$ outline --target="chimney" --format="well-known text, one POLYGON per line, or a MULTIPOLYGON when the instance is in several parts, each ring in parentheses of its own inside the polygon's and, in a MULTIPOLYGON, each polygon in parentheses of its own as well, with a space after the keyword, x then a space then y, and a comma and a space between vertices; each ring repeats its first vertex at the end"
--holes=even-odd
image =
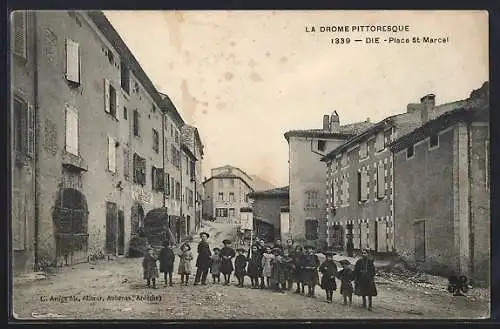
POLYGON ((339 117, 336 111, 334 111, 331 116, 330 119, 330 132, 336 133, 340 132, 340 124, 339 117))
POLYGON ((330 129, 329 115, 324 115, 323 118, 323 130, 325 131, 329 131, 330 129))
POLYGON ((433 94, 427 94, 421 98, 422 109, 421 112, 421 120, 422 124, 427 122, 429 117, 429 112, 434 108, 435 104, 435 95, 433 94))

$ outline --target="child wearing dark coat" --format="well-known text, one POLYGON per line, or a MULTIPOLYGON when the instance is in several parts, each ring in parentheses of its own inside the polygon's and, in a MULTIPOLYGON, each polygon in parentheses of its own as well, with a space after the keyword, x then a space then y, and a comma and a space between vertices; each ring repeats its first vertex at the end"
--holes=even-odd
POLYGON ((151 287, 151 280, 153 285, 153 289, 156 289, 156 280, 159 276, 157 264, 157 258, 155 254, 154 253, 153 248, 149 247, 148 247, 142 263, 143 269, 143 278, 148 281, 147 282, 147 287, 151 287))
POLYGON ((314 247, 309 245, 305 247, 306 252, 304 256, 303 255, 302 266, 303 272, 302 276, 303 285, 308 285, 308 292, 307 296, 310 297, 315 298, 315 287, 318 283, 319 279, 318 274, 318 268, 320 264, 318 257, 314 252, 314 247))
POLYGON ((301 294, 300 293, 304 294, 303 275, 302 262, 304 254, 303 248, 299 245, 295 246, 295 250, 293 258, 293 277, 297 287, 295 292, 293 293, 297 294, 301 294))
POLYGON ((172 274, 174 266, 175 255, 168 241, 163 241, 163 247, 160 252, 159 256, 160 268, 160 272, 165 274, 164 275, 165 285, 167 285, 167 275, 169 280, 169 285, 172 286, 173 284, 172 278, 172 274))
POLYGON ((293 259, 288 248, 284 249, 283 253, 282 262, 285 280, 285 287, 283 288, 290 290, 292 289, 293 279, 293 259))
POLYGON ((238 287, 243 287, 244 282, 244 278, 246 274, 247 257, 244 255, 245 251, 243 248, 239 248, 235 250, 237 255, 234 262, 235 268, 235 275, 238 281, 238 287))
POLYGON ((259 287, 259 278, 262 273, 262 269, 261 260, 262 256, 258 249, 258 246, 254 244, 249 251, 247 258, 248 260, 248 266, 247 273, 250 278, 251 282, 252 289, 255 289, 259 287))
POLYGON ((341 281, 340 293, 343 297, 343 305, 347 305, 347 300, 349 300, 349 306, 353 305, 352 304, 353 287, 352 282, 354 279, 354 273, 350 267, 351 263, 347 260, 343 260, 339 262, 342 266, 342 270, 338 272, 338 277, 341 281))
POLYGON ((220 283, 220 268, 221 264, 220 249, 218 248, 214 248, 210 263, 210 272, 212 275, 214 285, 215 284, 217 280, 217 283, 220 283))
POLYGON ((271 274, 271 285, 274 289, 274 291, 279 292, 284 292, 285 280, 284 266, 283 264, 282 249, 278 248, 274 248, 272 251, 274 258, 271 259, 271 267, 272 265, 271 274))
POLYGON ((222 248, 220 253, 221 259, 221 271, 224 276, 225 281, 223 285, 228 285, 230 284, 230 280, 231 274, 232 273, 234 269, 232 260, 235 256, 235 251, 231 246, 232 242, 230 240, 226 239, 227 240, 223 240, 224 247, 222 248))
POLYGON ((333 293, 337 287, 335 278, 337 275, 337 267, 334 261, 333 262, 333 258, 334 252, 325 252, 326 260, 320 265, 318 270, 322 273, 321 284, 321 288, 326 291, 326 297, 328 303, 332 303, 333 297, 333 293))

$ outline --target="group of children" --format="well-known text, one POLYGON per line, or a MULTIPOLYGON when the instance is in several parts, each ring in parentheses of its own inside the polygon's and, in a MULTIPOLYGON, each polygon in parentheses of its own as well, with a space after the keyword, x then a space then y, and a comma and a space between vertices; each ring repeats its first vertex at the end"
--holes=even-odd
MULTIPOLYGON (((221 283, 221 273, 224 277, 223 285, 229 285, 233 271, 238 281, 237 287, 243 287, 245 275, 250 278, 252 289, 271 289, 277 292, 282 292, 292 289, 294 282, 296 286, 295 293, 305 295, 305 286, 309 287, 306 296, 315 298, 315 287, 319 284, 326 292, 328 303, 332 303, 333 293, 337 288, 336 278, 340 280, 341 284, 340 289, 344 305, 352 303, 354 272, 351 268, 349 260, 343 260, 339 262, 342 266, 340 272, 333 258, 334 252, 325 252, 326 259, 321 265, 313 246, 295 246, 290 239, 285 247, 278 243, 272 248, 264 245, 264 241, 258 241, 247 251, 243 248, 232 249, 230 240, 223 240, 224 248, 213 248, 210 258, 209 267, 213 283, 221 283), (320 281, 318 271, 323 274, 320 281)), ((164 273, 165 284, 173 285, 172 280, 175 255, 171 245, 165 242, 159 256, 155 256, 151 247, 143 259, 144 277, 149 287, 156 288, 156 280, 159 276, 156 264, 158 259, 160 263, 159 272, 164 273)), ((178 273, 181 277, 181 285, 188 285, 189 277, 191 273, 191 262, 193 258, 189 244, 183 243, 179 256, 178 273)))

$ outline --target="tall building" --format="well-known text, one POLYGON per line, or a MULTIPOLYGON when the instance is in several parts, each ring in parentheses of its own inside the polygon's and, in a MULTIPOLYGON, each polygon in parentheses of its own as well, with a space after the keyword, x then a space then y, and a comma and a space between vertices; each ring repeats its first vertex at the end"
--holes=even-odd
POLYGON ((489 93, 487 83, 482 88, 472 93, 470 99, 461 107, 424 122, 422 126, 393 141, 389 146, 394 155, 394 185, 396 193, 394 200, 395 247, 399 255, 422 268, 444 275, 463 275, 478 280, 488 281, 490 272, 490 187, 491 177, 489 160, 490 156, 489 127, 489 93))
POLYGON ((364 122, 341 126, 338 114, 334 112, 331 116, 327 115, 323 116, 323 129, 295 130, 288 131, 284 135, 289 145, 289 222, 289 233, 294 240, 303 240, 321 245, 326 244, 326 194, 325 189, 326 173, 324 165, 320 160, 327 154, 366 127, 372 124, 368 122, 364 122))
POLYGON ((228 165, 220 167, 211 170, 211 176, 203 182, 205 195, 203 210, 206 217, 214 219, 218 221, 235 223, 239 223, 243 213, 251 212, 251 204, 248 194, 254 191, 252 184, 252 179, 245 172, 238 168, 228 165))
POLYGON ((33 12, 15 11, 13 15, 11 54, 12 84, 12 172, 13 178, 12 221, 14 269, 24 271, 48 265, 67 265, 88 261, 89 257, 98 253, 125 255, 131 238, 145 225, 145 220, 152 211, 167 208, 170 215, 182 218, 180 210, 181 176, 181 151, 180 130, 185 124, 172 102, 158 92, 131 52, 101 11, 41 11, 33 12), (178 199, 167 198, 172 191, 179 195, 178 199))

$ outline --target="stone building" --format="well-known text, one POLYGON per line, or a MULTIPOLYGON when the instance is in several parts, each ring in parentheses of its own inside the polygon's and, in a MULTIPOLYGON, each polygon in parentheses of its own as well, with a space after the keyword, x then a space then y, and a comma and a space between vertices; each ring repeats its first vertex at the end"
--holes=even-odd
POLYGON ((211 176, 203 182, 205 196, 203 210, 206 218, 212 218, 218 221, 236 223, 240 223, 241 214, 249 211, 251 205, 248 194, 254 191, 252 184, 252 179, 245 172, 238 168, 228 165, 220 167, 211 170, 211 176))
MULTIPOLYGON (((125 255, 129 241, 144 225, 144 220, 151 211, 169 206, 165 201, 169 191, 166 176, 173 177, 175 186, 180 180, 180 128, 185 124, 172 103, 160 95, 133 55, 101 11, 46 11, 28 12, 18 11, 13 14, 12 70, 13 74, 12 119, 14 148, 13 157, 13 198, 12 227, 14 238, 14 267, 21 270, 47 265, 67 265, 88 261, 89 257, 98 253, 125 255), (171 145, 174 150, 173 167, 165 164, 164 151, 171 145), (175 137, 164 142, 169 133, 175 137)), ((168 211, 177 215, 174 203, 168 211)))
POLYGON ((400 136, 404 135, 420 126, 424 122, 463 105, 466 100, 435 106, 435 95, 429 94, 421 98, 420 103, 408 103, 406 112, 386 118, 358 134, 328 154, 321 160, 327 164, 327 202, 326 207, 328 215, 328 243, 331 248, 344 249, 351 238, 356 250, 367 249, 377 253, 392 253, 396 251, 394 243, 395 228, 394 201, 394 174, 393 155, 387 146, 400 136))
POLYGON ((445 275, 456 274, 482 280, 488 280, 490 271, 490 181, 489 107, 487 85, 472 93, 470 98, 462 107, 442 114, 436 118, 425 122, 422 126, 395 140, 389 146, 394 155, 394 185, 396 193, 394 200, 395 230, 395 247, 398 253, 409 261, 427 270, 445 275))
POLYGON ((325 191, 326 171, 324 165, 320 160, 327 154, 355 135, 361 130, 372 124, 368 122, 364 122, 340 126, 339 115, 335 112, 330 116, 326 114, 323 118, 323 129, 293 130, 285 132, 284 136, 289 145, 289 221, 289 234, 296 240, 304 240, 322 245, 326 244, 326 195, 325 191))
POLYGON ((252 202, 253 224, 255 235, 269 241, 274 241, 277 237, 283 240, 288 237, 288 230, 287 225, 289 220, 288 216, 289 198, 289 189, 288 186, 264 191, 258 191, 248 194, 252 202))

